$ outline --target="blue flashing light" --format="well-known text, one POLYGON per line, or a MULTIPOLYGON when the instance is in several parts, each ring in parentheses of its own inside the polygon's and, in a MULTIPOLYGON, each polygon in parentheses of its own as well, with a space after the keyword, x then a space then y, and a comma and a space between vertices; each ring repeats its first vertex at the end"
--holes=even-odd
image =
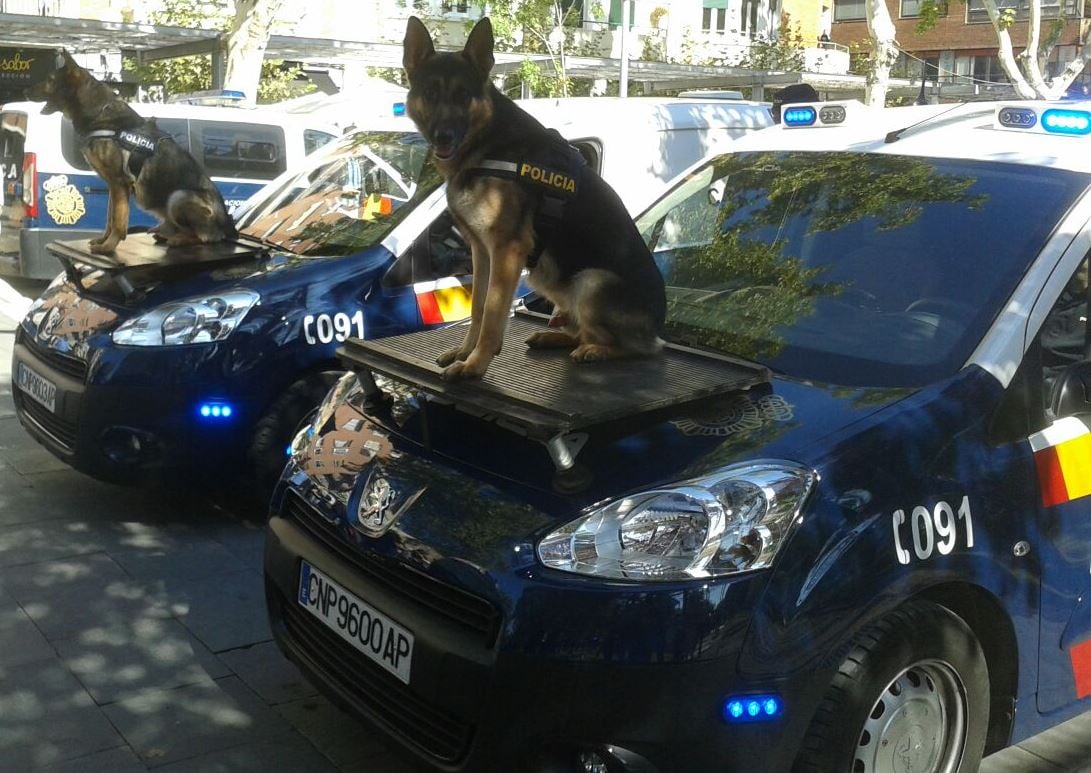
POLYGON ((397 102, 393 104, 393 116, 401 116, 405 115, 406 110, 406 106, 404 102, 397 102))
POLYGON ((783 704, 779 696, 766 694, 764 695, 755 695, 733 696, 726 699, 723 705, 722 714, 724 720, 731 723, 768 721, 778 719, 783 713, 783 704))
POLYGON ((286 447, 286 452, 285 450, 286 456, 290 457, 292 454, 292 445, 289 443, 286 447))
POLYGON ((814 124, 817 119, 817 112, 814 107, 810 106, 796 107, 785 107, 782 112, 782 119, 785 126, 809 126, 814 124))
POLYGON ((221 401, 215 402, 209 402, 201 403, 198 408, 198 413, 202 418, 221 419, 225 419, 229 418, 233 415, 234 411, 233 407, 229 404, 221 401))
POLYGON ((1091 133, 1091 112, 1078 110, 1056 109, 1048 109, 1041 115, 1041 125, 1046 131, 1057 134, 1084 135, 1091 133))

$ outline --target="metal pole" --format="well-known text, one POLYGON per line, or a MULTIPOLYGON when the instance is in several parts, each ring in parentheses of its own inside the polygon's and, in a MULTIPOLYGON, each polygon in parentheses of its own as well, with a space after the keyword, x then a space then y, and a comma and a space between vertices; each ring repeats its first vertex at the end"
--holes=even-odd
POLYGON ((619 97, 628 97, 629 64, 628 59, 628 34, 630 15, 630 0, 622 0, 621 35, 620 58, 621 58, 619 88, 619 97))

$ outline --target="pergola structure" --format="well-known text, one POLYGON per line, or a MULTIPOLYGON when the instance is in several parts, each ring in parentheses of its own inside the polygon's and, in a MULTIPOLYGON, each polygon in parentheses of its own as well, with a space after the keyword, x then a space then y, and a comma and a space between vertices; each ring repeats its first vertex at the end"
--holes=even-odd
MULTIPOLYGON (((72 52, 120 51, 143 62, 200 54, 212 55, 214 87, 223 83, 223 49, 220 31, 170 26, 0 13, 0 46, 33 46, 65 48, 72 52)), ((809 83, 821 93, 843 99, 864 93, 863 76, 754 70, 734 67, 718 67, 637 61, 629 61, 629 80, 635 85, 642 85, 645 94, 681 89, 752 88, 754 100, 770 99, 766 91, 801 82, 809 83)), ((356 62, 377 67, 401 67, 402 47, 398 44, 272 35, 266 50, 266 57, 305 62, 356 62)), ((564 61, 569 77, 617 80, 622 62, 615 58, 571 56, 564 61)), ((501 74, 515 69, 527 58, 526 54, 497 52, 494 72, 501 74)), ((919 93, 920 81, 891 79, 891 94, 909 96, 919 93)), ((944 86, 944 95, 973 97, 973 87, 944 86)), ((553 68, 550 58, 536 55, 535 60, 548 70, 553 68)))

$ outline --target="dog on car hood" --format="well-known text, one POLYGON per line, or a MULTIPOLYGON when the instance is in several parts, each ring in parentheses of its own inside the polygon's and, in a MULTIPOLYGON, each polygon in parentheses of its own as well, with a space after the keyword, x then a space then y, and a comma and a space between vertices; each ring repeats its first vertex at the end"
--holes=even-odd
POLYGON ((474 277, 471 321, 462 345, 438 357, 446 379, 481 378, 499 350, 522 269, 529 268, 529 285, 554 304, 556 328, 534 334, 526 343, 533 348, 567 348, 578 362, 656 353, 666 308, 664 283, 650 253, 618 195, 585 162, 578 151, 499 92, 488 78, 494 63, 492 26, 484 17, 473 28, 462 51, 437 53, 424 23, 411 16, 404 41, 403 62, 410 84, 406 111, 431 146, 434 164, 446 180, 448 210, 471 249, 474 277))
POLYGON ((130 194, 135 192, 137 204, 163 221, 152 231, 157 240, 173 246, 213 243, 238 236, 220 193, 191 154, 177 144, 169 134, 159 130, 153 121, 142 117, 103 83, 77 64, 65 50, 59 68, 26 91, 27 100, 46 102, 41 112, 48 114, 59 111, 71 121, 80 140, 83 157, 108 185, 109 199, 106 230, 102 237, 91 240, 91 252, 110 255, 127 235, 130 194))

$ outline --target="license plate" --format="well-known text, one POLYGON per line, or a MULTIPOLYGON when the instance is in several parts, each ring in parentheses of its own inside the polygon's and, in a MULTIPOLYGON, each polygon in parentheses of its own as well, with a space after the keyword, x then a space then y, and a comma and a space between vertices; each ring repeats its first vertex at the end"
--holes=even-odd
POLYGON ((17 370, 17 386, 32 399, 46 408, 51 412, 55 412, 56 385, 35 372, 21 361, 17 370))
POLYGON ((409 684, 414 636, 410 631, 342 587, 305 561, 301 565, 298 599, 298 603, 343 639, 403 682, 409 684))

